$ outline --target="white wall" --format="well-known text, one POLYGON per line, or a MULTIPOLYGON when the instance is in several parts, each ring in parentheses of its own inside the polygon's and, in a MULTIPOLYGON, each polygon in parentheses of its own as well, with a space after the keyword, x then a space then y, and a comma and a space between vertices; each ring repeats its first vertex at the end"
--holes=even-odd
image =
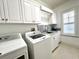
POLYGON ((7 33, 18 32, 16 33, 20 32, 23 33, 21 32, 26 32, 31 30, 31 28, 35 28, 37 31, 37 25, 31 24, 0 24, 0 35, 7 33))
POLYGON ((79 48, 79 38, 72 37, 62 36, 61 35, 62 42, 69 44, 78 48, 79 48))
POLYGON ((40 3, 40 5, 44 5, 46 7, 51 9, 52 11, 52 7, 45 3, 40 0, 34 0, 40 3))
MULTIPOLYGON (((68 2, 67 2, 64 4, 58 7, 53 10, 56 14, 56 17, 58 26, 62 28, 62 17, 61 16, 62 12, 68 9, 73 8, 79 7, 79 0, 72 0, 68 2)), ((72 37, 62 36, 62 41, 66 43, 71 44, 71 45, 79 47, 79 38, 72 37)), ((77 19, 76 18, 76 20, 77 20, 77 19)))

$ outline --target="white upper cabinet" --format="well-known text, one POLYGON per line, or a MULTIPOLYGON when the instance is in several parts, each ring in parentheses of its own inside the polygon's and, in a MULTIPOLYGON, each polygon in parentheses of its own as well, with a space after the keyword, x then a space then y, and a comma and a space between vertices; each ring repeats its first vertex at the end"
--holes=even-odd
POLYGON ((0 23, 39 23, 41 18, 40 13, 40 5, 30 0, 31 1, 25 0, 0 0, 0 23))
POLYGON ((36 23, 40 23, 41 19, 41 15, 40 8, 41 7, 35 6, 31 8, 35 9, 34 10, 33 13, 34 11, 33 16, 34 14, 33 19, 36 23))
POLYGON ((22 21, 21 17, 21 13, 20 0, 4 0, 5 8, 6 18, 8 21, 6 22, 13 23, 21 23, 22 21))
POLYGON ((40 15, 40 7, 34 5, 33 4, 31 8, 32 12, 31 10, 32 14, 32 21, 36 23, 39 23, 41 18, 40 15))
POLYGON ((24 20, 25 24, 27 22, 32 22, 32 18, 31 9, 31 4, 30 4, 26 2, 24 2, 24 20))
POLYGON ((1 14, 3 15, 2 18, 2 20, 3 18, 5 22, 8 23, 21 23, 22 21, 21 11, 20 0, 1 0, 3 1, 0 0, 1 2, 1 3, 0 7, 5 10, 1 11, 2 13, 1 14), (2 7, 2 5, 3 5, 3 6, 2 7), (4 12, 4 15, 3 14, 4 12))
POLYGON ((34 23, 38 23, 41 18, 40 17, 40 7, 38 6, 34 3, 26 1, 24 1, 24 22, 34 23))

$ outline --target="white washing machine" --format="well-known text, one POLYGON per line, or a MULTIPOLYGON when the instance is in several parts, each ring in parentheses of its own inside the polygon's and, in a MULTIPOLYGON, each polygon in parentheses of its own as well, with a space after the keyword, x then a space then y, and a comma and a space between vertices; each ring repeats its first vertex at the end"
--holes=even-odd
POLYGON ((22 38, 20 33, 11 33, 13 34, 9 33, 11 34, 0 35, 0 59, 28 59, 28 57, 27 46, 25 42, 22 38))
POLYGON ((28 46, 29 54, 29 59, 52 59, 51 46, 50 47, 51 42, 50 44, 51 41, 49 36, 47 35, 42 34, 39 32, 28 32, 27 34, 26 32, 24 36, 23 34, 24 39, 28 46))

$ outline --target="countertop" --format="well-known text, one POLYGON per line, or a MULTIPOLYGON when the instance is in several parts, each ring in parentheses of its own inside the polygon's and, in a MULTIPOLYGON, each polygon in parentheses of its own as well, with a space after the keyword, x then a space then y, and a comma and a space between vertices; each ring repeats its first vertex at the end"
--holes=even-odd
POLYGON ((60 33, 60 31, 55 31, 51 33, 43 32, 43 34, 48 35, 54 35, 58 33, 60 33))

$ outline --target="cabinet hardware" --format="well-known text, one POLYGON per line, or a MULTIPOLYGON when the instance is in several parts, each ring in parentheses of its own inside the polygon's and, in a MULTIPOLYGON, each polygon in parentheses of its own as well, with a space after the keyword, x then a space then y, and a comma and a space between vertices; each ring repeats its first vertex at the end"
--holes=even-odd
POLYGON ((45 39, 45 37, 42 38, 45 39))
POLYGON ((2 19, 1 16, 0 19, 2 19))
POLYGON ((4 21, 4 18, 2 18, 2 21, 4 21))
POLYGON ((58 45, 53 51, 52 49, 52 53, 54 53, 59 47, 58 45))
POLYGON ((52 39, 57 39, 55 37, 52 39))
POLYGON ((5 21, 8 21, 8 19, 5 19, 5 21))
POLYGON ((3 39, 1 38, 0 38, 1 41, 3 39))
POLYGON ((1 56, 3 54, 1 53, 0 53, 1 56))

